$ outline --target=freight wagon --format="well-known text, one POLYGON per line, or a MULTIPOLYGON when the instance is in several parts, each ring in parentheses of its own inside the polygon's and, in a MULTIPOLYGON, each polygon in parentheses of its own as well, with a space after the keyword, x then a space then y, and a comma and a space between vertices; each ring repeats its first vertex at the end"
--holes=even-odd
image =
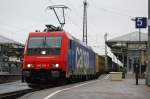
POLYGON ((101 73, 102 74, 105 73, 105 57, 101 55, 96 54, 96 73, 98 77, 101 73))
POLYGON ((74 80, 80 80, 91 79, 96 78, 95 52, 88 46, 79 41, 69 34, 63 31, 57 31, 53 32, 49 31, 51 32, 35 32, 29 33, 29 36, 27 42, 25 46, 24 54, 23 69, 23 77, 26 82, 30 84, 45 83, 49 83, 56 82, 64 80, 69 80, 67 81, 74 80))

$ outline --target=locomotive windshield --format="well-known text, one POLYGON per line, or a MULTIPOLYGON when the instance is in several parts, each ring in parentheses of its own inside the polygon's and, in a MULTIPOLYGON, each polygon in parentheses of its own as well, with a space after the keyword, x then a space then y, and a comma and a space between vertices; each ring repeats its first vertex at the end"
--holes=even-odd
POLYGON ((28 51, 27 53, 31 55, 37 55, 41 54, 46 55, 59 55, 61 50, 61 43, 62 37, 57 37, 52 36, 48 37, 30 37, 28 43, 28 51))
POLYGON ((44 48, 44 37, 30 37, 29 39, 28 48, 44 48))

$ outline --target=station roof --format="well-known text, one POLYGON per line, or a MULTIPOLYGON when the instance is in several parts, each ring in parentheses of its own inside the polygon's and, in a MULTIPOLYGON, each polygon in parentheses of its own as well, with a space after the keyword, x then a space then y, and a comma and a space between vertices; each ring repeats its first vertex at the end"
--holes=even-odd
MULTIPOLYGON (((123 52, 125 56, 126 55, 128 50, 129 50, 128 48, 128 44, 134 45, 135 44, 146 44, 148 40, 148 34, 146 33, 141 33, 141 41, 139 41, 139 33, 140 32, 137 31, 133 32, 120 36, 107 40, 106 43, 111 50, 112 53, 116 56, 117 56, 120 61, 122 61, 122 54, 123 52)), ((134 49, 134 50, 132 48, 133 52, 135 50, 138 50, 137 48, 134 48, 136 46, 132 46, 134 49)))
POLYGON ((141 43, 146 43, 148 40, 148 34, 146 33, 141 33, 141 41, 139 41, 139 33, 140 32, 137 31, 133 32, 120 36, 106 41, 106 43, 110 48, 117 47, 126 47, 126 44, 129 43, 138 43, 136 44, 141 43))
MULTIPOLYGON (((130 42, 139 41, 139 32, 137 31, 135 32, 129 33, 115 38, 108 40, 108 42, 130 42)), ((141 41, 147 41, 148 39, 148 34, 144 33, 141 33, 141 41)))
POLYGON ((0 44, 13 44, 22 45, 22 46, 24 45, 18 42, 8 38, 1 35, 0 36, 0 44))

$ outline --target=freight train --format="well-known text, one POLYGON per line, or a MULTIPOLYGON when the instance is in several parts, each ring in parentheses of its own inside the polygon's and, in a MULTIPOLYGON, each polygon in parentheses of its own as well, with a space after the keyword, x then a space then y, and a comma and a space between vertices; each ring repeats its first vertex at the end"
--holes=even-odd
POLYGON ((97 76, 98 76, 106 72, 105 67, 105 56, 104 56, 97 54, 96 55, 96 72, 97 76))
POLYGON ((67 80, 67 81, 71 81, 74 80, 76 81, 85 80, 97 78, 99 74, 102 74, 99 72, 103 72, 104 68, 104 59, 102 58, 92 50, 92 48, 86 45, 82 42, 72 36, 68 33, 62 30, 58 31, 53 31, 49 29, 42 32, 37 32, 39 31, 29 33, 29 36, 25 45, 24 53, 23 66, 22 71, 23 79, 29 84, 45 83, 49 83, 67 80), (102 62, 97 62, 100 61, 102 62))

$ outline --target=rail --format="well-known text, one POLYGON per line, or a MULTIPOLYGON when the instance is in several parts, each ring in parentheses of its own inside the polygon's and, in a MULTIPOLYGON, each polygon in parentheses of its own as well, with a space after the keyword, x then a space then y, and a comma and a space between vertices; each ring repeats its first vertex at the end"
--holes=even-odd
POLYGON ((0 99, 15 99, 19 97, 28 93, 35 92, 33 91, 38 91, 40 89, 26 89, 24 90, 12 92, 1 94, 0 95, 0 99))

